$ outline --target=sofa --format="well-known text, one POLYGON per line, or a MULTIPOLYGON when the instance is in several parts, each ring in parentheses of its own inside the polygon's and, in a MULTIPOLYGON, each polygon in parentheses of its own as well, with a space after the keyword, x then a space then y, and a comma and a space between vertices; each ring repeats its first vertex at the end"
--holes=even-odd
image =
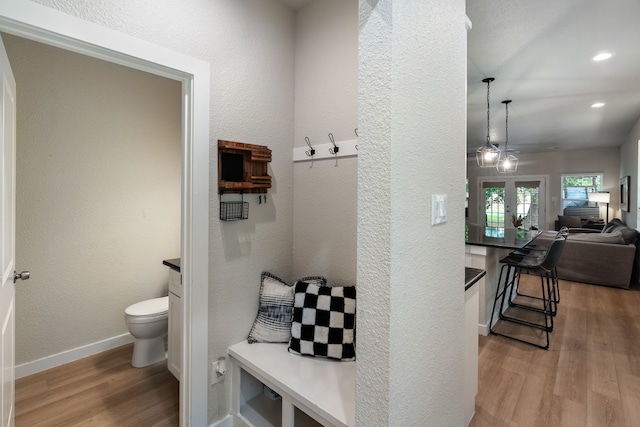
MULTIPOLYGON (((636 249, 638 242, 638 231, 628 227, 619 219, 614 219, 603 227, 601 232, 596 230, 579 228, 570 228, 569 233, 557 266, 558 278, 566 280, 628 289, 631 285, 638 282, 638 255, 636 249)), ((546 240, 552 239, 555 233, 551 232, 541 233, 537 239, 546 240)))

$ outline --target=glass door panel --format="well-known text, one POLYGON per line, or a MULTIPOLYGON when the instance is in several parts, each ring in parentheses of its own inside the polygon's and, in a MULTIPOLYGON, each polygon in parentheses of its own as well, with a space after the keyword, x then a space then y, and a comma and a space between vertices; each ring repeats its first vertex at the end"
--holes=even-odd
POLYGON ((480 223, 489 227, 535 229, 543 229, 545 225, 545 208, 544 204, 546 183, 545 177, 514 177, 501 180, 488 178, 480 179, 479 186, 482 195, 479 199, 479 215, 480 223))

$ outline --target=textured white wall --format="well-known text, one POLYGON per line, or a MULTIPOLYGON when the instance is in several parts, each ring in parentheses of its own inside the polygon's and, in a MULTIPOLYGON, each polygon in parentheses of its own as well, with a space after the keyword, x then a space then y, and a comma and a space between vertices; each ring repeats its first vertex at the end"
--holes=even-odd
POLYGON ((639 157, 640 131, 640 119, 635 125, 628 136, 627 141, 624 145, 620 147, 620 177, 626 176, 630 176, 631 195, 630 200, 630 212, 621 212, 621 218, 625 223, 631 227, 638 228, 638 209, 640 205, 637 198, 640 197, 640 179, 638 162, 640 161, 639 157))
MULTIPOLYGON (((99 0, 88 2, 81 0, 36 0, 39 3, 211 63, 211 203, 209 288, 209 343, 211 360, 226 354, 227 347, 246 338, 257 310, 260 271, 268 270, 287 279, 292 278, 293 180, 292 152, 294 133, 294 43, 295 33, 293 12, 275 0, 186 0, 179 2, 172 0, 99 0), (266 204, 258 205, 256 195, 244 198, 251 203, 249 220, 225 223, 218 220, 217 169, 217 139, 224 139, 266 145, 273 149, 273 160, 268 168, 274 182, 266 204)), ((230 381, 211 387, 209 395, 209 418, 211 423, 229 413, 230 381)))
POLYGON ((435 425, 463 425, 462 390, 464 293, 463 284, 464 249, 463 228, 466 79, 466 40, 464 0, 405 1, 382 0, 360 2, 359 116, 360 146, 358 169, 358 273, 359 307, 358 318, 357 403, 356 414, 358 426, 400 426, 435 425), (448 194, 448 220, 444 225, 431 226, 431 194, 448 194))
POLYGON ((124 309, 132 303, 167 294, 168 270, 162 264, 163 259, 180 256, 180 83, 8 35, 3 35, 16 79, 18 96, 17 125, 17 266, 31 270, 32 279, 17 286, 16 363, 27 362, 126 333, 124 309))
MULTIPOLYGON (((295 146, 305 146, 305 136, 309 137, 313 145, 329 143, 328 132, 332 133, 336 141, 356 139, 354 130, 357 126, 358 14, 358 0, 315 0, 296 13, 295 100, 295 146)), ((293 266, 294 278, 312 274, 321 274, 328 278, 330 284, 356 284, 356 270, 357 158, 342 158, 337 161, 329 159, 294 164, 294 213, 293 266)))
MULTIPOLYGON (((620 217, 619 198, 620 147, 614 147, 608 148, 523 154, 518 155, 519 163, 516 175, 548 175, 547 208, 547 229, 554 229, 554 223, 558 215, 562 215, 561 192, 561 175, 572 173, 604 173, 603 188, 611 193, 611 198, 609 218, 620 217), (558 197, 558 202, 551 202, 551 197, 558 197)), ((468 158, 467 163, 467 172, 469 180, 469 223, 474 224, 478 222, 477 203, 478 194, 477 183, 479 177, 500 175, 492 168, 478 168, 475 158, 468 158)))

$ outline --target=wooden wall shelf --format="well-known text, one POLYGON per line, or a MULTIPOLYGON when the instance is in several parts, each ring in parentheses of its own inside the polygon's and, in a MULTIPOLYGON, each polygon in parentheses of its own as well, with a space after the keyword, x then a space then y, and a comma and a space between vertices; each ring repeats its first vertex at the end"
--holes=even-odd
POLYGON ((218 140, 218 173, 219 179, 218 188, 220 194, 227 193, 267 193, 267 190, 272 187, 271 178, 267 172, 268 164, 272 159, 272 152, 268 147, 264 146, 230 141, 218 140))

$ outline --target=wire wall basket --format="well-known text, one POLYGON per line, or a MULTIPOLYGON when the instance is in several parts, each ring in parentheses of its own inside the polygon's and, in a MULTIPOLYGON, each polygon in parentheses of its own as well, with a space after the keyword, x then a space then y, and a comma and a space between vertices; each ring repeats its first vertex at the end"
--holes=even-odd
POLYGON ((242 201, 228 201, 226 202, 220 202, 220 220, 228 221, 243 220, 248 219, 249 207, 249 203, 242 201))

